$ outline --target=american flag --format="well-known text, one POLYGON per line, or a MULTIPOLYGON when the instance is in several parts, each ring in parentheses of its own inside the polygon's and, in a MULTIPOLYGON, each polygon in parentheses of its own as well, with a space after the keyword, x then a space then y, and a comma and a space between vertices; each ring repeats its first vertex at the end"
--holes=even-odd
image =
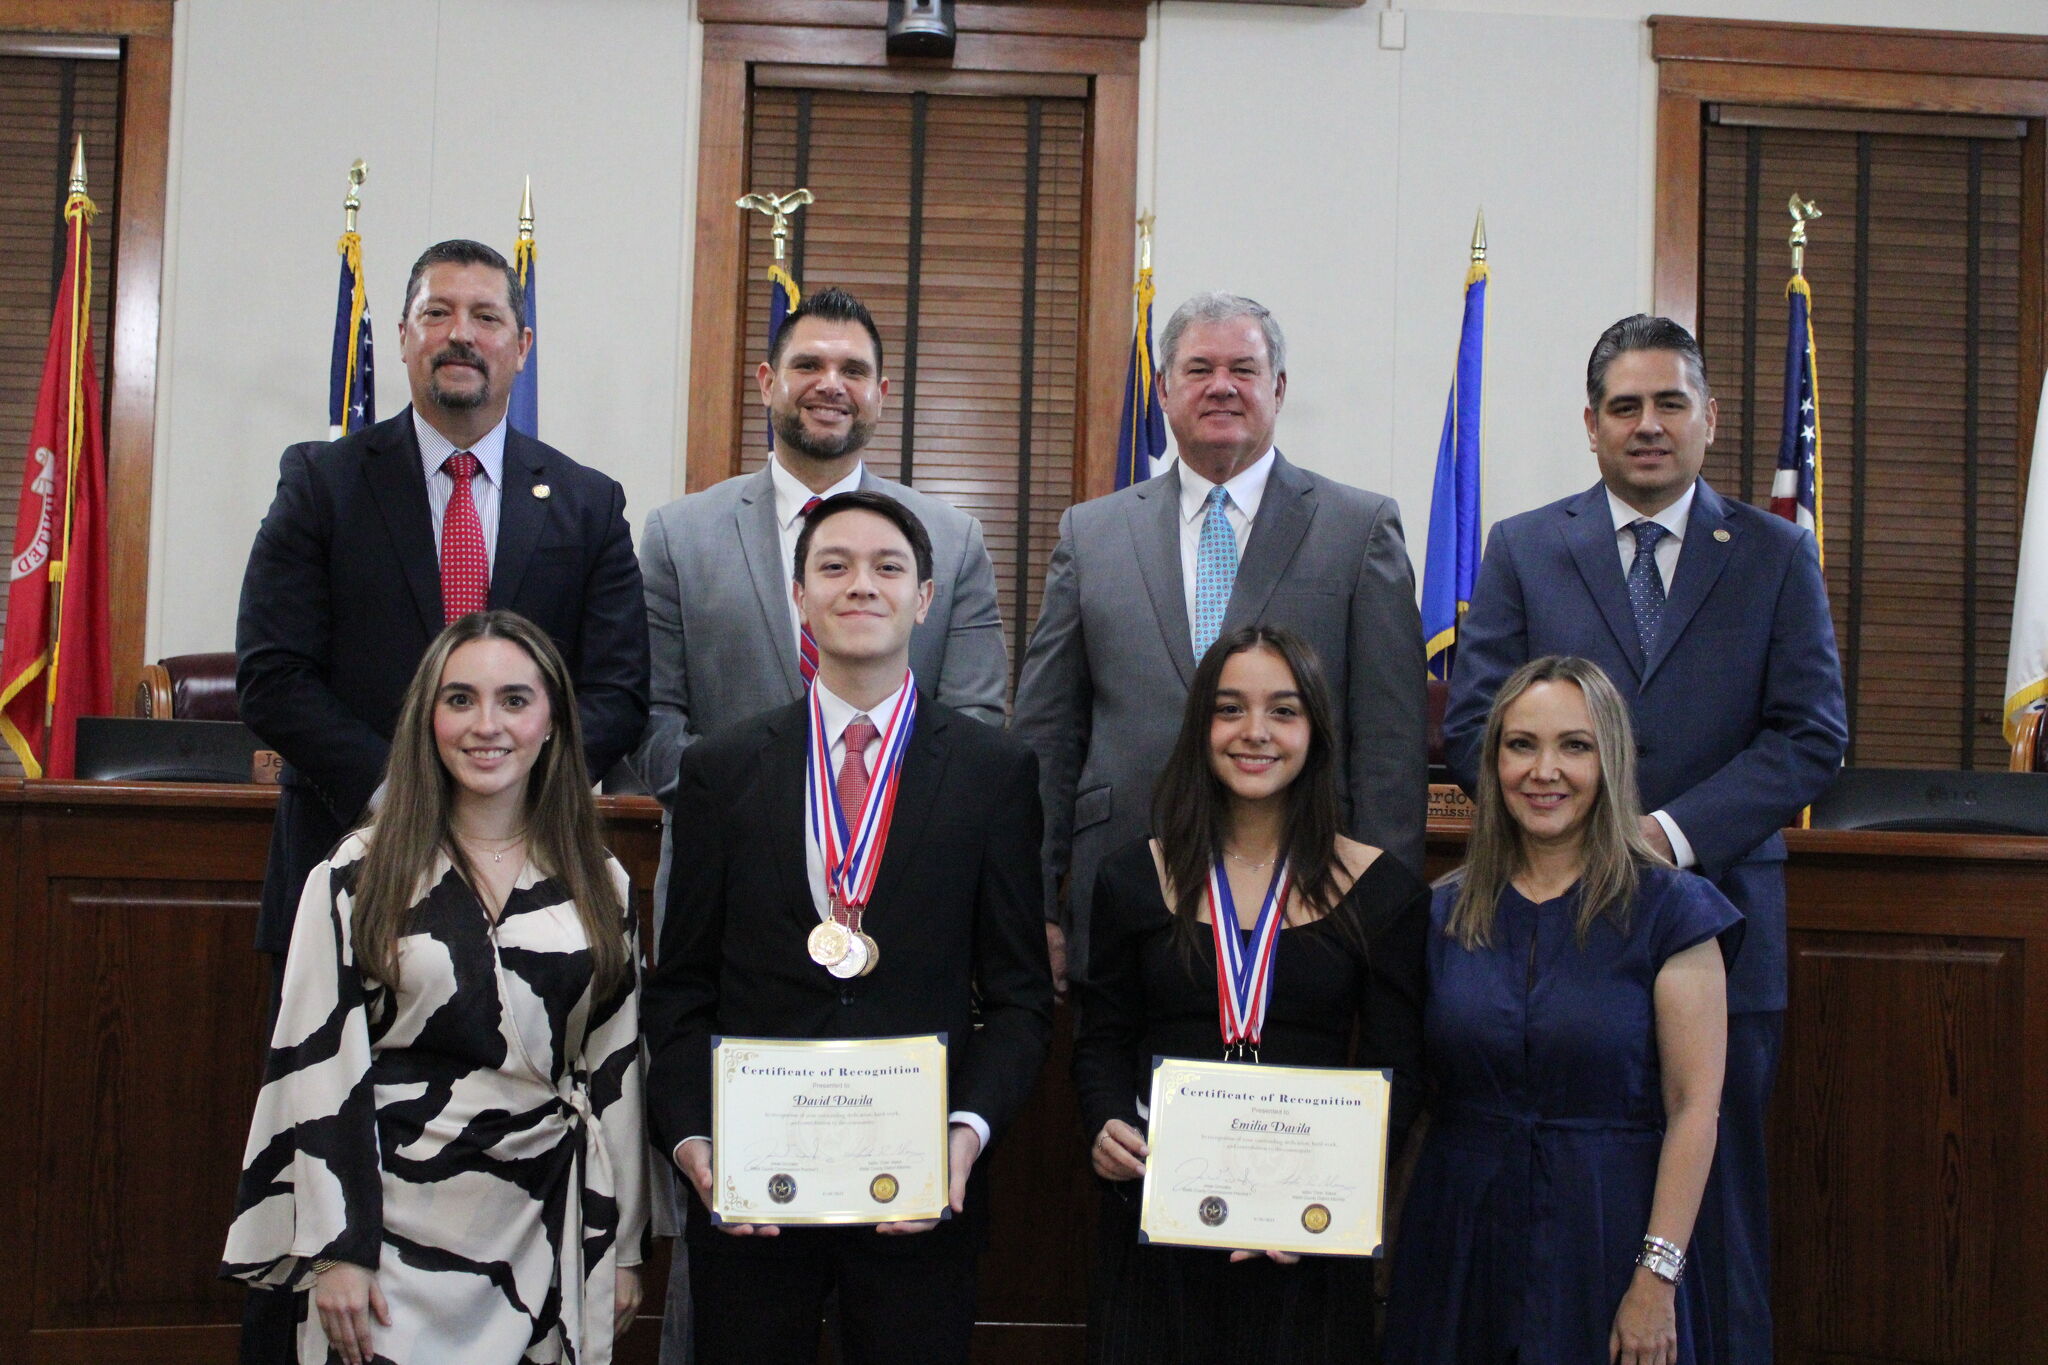
POLYGON ((1810 318, 1811 294, 1803 275, 1794 275, 1787 288, 1789 311, 1783 416, 1777 466, 1772 489, 1771 511, 1813 531, 1818 539, 1822 536, 1822 441, 1816 372, 1815 346, 1810 318))

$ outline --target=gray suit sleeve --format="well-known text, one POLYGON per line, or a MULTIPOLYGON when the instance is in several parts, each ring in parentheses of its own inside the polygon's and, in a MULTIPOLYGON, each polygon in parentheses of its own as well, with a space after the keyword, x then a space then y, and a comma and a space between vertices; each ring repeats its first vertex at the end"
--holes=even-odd
POLYGON ((681 754, 700 737, 691 727, 688 711, 685 624, 681 598, 681 582, 659 509, 647 518, 640 551, 651 660, 651 708, 646 729, 633 761, 644 784, 666 805, 672 804, 681 754))
POLYGON ((937 700, 990 726, 1003 726, 1009 663, 997 602, 994 570, 979 521, 969 516, 967 534, 956 570, 942 674, 937 681, 937 700))
POLYGON ((1353 835, 1395 854, 1418 877, 1422 875, 1427 797, 1426 666, 1412 567, 1405 545, 1397 503, 1384 497, 1377 508, 1360 560, 1349 631, 1348 764, 1353 835))
POLYGON ((1071 510, 1061 516, 1060 540, 1048 567, 1039 617, 1023 659, 1012 730, 1038 754, 1045 825, 1042 857, 1046 918, 1060 919, 1060 888, 1070 865, 1075 801, 1082 761, 1091 740, 1092 686, 1080 613, 1071 510))

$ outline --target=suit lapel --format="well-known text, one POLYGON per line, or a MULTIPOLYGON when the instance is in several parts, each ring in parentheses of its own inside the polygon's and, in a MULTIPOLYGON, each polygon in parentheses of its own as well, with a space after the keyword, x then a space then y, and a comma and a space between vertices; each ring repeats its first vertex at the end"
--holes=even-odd
POLYGON ((898 784, 897 801, 870 905, 881 910, 885 923, 906 882, 945 772, 947 749, 944 735, 952 720, 932 705, 928 694, 921 692, 915 727, 898 784))
POLYGON ((1589 594, 1604 617, 1623 654, 1641 678, 1645 663, 1621 568, 1615 532, 1604 485, 1597 484, 1565 510, 1561 533, 1589 594))
POLYGON ((409 406, 394 418, 371 429, 361 470, 386 528, 429 639, 438 634, 443 625, 439 567, 418 443, 412 427, 412 412, 409 406))
POLYGON ((546 519, 549 500, 536 496, 535 489, 544 484, 545 460, 541 443, 507 426, 502 466, 497 535, 489 601, 494 608, 513 608, 546 519))
POLYGON ((802 695, 803 688, 791 623, 791 566, 782 562, 780 535, 771 473, 764 467, 743 488, 735 515, 737 535, 762 610, 777 661, 791 695, 802 695))
POLYGON ((1312 522, 1317 503, 1313 482, 1276 452, 1274 461, 1233 587, 1221 628, 1224 633, 1260 620, 1312 522))
POLYGON ((1698 483, 1654 647, 1644 669, 1644 681, 1654 674, 1697 612, 1734 553, 1733 534, 1723 501, 1702 480, 1698 483))
POLYGON ((1172 470, 1136 486, 1137 500, 1125 516, 1135 555, 1159 629, 1184 687, 1191 687, 1194 665, 1180 554, 1180 483, 1177 462, 1172 470))
POLYGON ((780 890, 779 903, 799 908, 804 923, 816 917, 809 880, 805 800, 806 765, 809 732, 807 704, 784 707, 770 723, 770 739, 762 754, 770 775, 765 790, 769 808, 765 815, 771 835, 771 861, 776 865, 780 890))

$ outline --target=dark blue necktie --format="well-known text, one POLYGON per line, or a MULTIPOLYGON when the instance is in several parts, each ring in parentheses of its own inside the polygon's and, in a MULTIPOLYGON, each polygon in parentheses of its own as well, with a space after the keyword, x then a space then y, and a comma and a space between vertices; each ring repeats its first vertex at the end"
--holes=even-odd
POLYGON ((1655 547, 1669 531, 1661 525, 1649 520, 1639 520, 1628 527, 1636 539, 1636 552, 1627 579, 1628 596, 1646 662, 1655 645, 1665 601, 1665 590, 1655 557, 1655 547))

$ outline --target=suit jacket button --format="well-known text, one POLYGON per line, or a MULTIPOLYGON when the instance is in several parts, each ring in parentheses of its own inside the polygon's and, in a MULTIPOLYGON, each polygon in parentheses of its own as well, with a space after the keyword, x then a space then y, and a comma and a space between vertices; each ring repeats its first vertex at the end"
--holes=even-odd
POLYGON ((840 1003, 844 1006, 850 1006, 854 1003, 855 999, 854 993, 850 988, 842 989, 840 996, 840 1003))
POLYGON ((1636 744, 1636 756, 1641 757, 1646 756, 1648 752, 1647 746, 1642 744, 1636 744))

